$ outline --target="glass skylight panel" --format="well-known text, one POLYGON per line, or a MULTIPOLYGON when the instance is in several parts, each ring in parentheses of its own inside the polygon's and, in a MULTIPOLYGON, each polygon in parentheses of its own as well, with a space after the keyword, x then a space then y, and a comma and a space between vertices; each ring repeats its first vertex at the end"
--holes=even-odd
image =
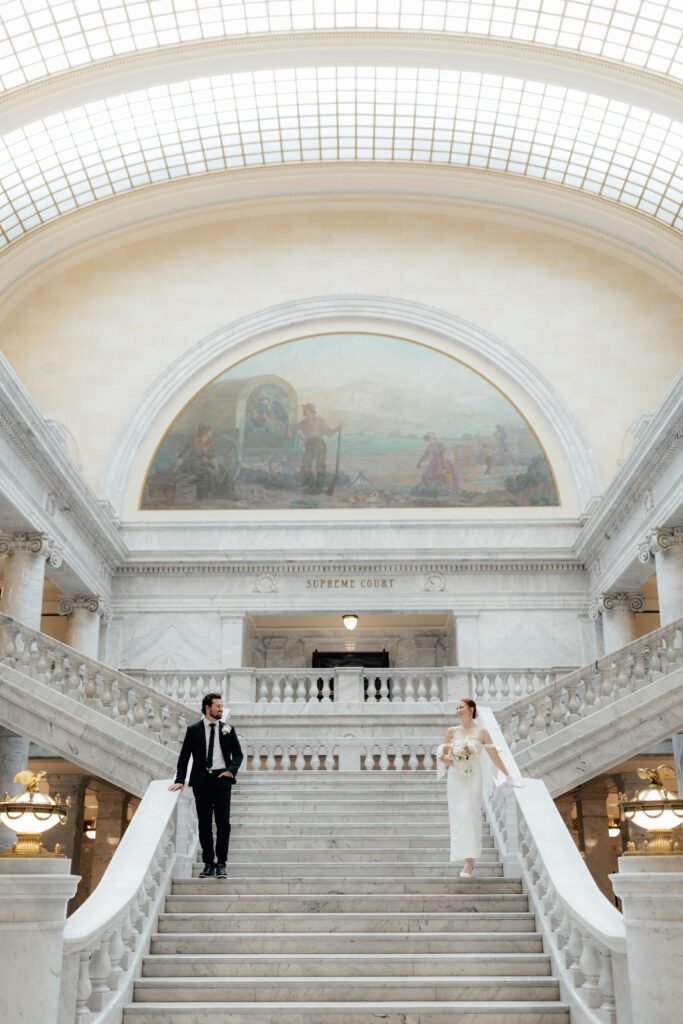
POLYGON ((64 0, 5 0, 0 7, 0 89, 11 89, 47 75, 62 73, 89 63, 158 47, 255 34, 327 31, 349 29, 464 34, 495 37, 585 53, 647 69, 655 73, 683 79, 683 0, 432 0, 64 0))
POLYGON ((191 175, 270 164, 338 160, 379 160, 475 167, 552 182, 625 204, 681 230, 683 124, 646 110, 573 89, 507 77, 435 69, 344 67, 247 72, 174 83, 90 103, 16 129, 0 139, 0 246, 72 210, 117 193, 191 175))

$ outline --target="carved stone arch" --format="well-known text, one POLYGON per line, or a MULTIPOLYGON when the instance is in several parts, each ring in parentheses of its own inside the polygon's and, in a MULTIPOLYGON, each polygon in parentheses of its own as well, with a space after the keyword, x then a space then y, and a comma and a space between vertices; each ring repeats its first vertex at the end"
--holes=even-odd
POLYGON ((190 348, 165 369, 148 388, 118 435, 103 469, 99 490, 100 497, 110 502, 119 515, 123 514, 127 494, 140 450, 153 425, 183 387, 245 344, 275 331, 332 322, 342 330, 344 321, 353 322, 355 331, 360 321, 370 327, 378 324, 415 328, 457 345, 492 366, 524 394, 548 425, 560 450, 571 479, 578 513, 585 511, 591 500, 603 492, 603 485, 595 457, 578 422, 550 383, 531 363, 500 339, 466 320, 436 308, 403 299, 355 295, 308 298, 280 304, 243 317, 209 335, 190 348))

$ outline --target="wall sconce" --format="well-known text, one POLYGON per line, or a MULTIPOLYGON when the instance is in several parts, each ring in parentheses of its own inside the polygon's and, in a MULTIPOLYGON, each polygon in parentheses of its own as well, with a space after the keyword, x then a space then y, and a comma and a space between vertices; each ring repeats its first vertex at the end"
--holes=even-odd
POLYGON ((96 839, 96 819, 84 819, 83 826, 83 832, 84 836, 90 839, 96 839))
MULTIPOLYGON (((683 801, 664 788, 663 776, 676 776, 674 771, 669 765, 661 765, 654 769, 638 769, 638 777, 650 780, 649 787, 630 800, 623 794, 619 794, 619 807, 621 820, 631 822, 649 832, 651 838, 644 843, 644 851, 649 854, 683 854, 671 837, 672 830, 683 823, 683 801)), ((627 852, 631 854, 643 852, 636 850, 635 843, 629 841, 627 852)))
POLYGON ((358 616, 354 614, 346 614, 342 616, 344 626, 347 630, 352 631, 357 627, 358 623, 358 616))
POLYGON ((0 803, 0 821, 17 834, 17 841, 10 850, 0 854, 1 857, 62 857, 57 843, 54 854, 43 847, 39 837, 57 824, 65 825, 70 804, 70 796, 63 804, 58 793, 55 800, 36 789, 40 780, 45 776, 45 772, 34 773, 24 769, 15 776, 14 781, 24 784, 25 792, 12 798, 5 792, 4 799, 0 803))

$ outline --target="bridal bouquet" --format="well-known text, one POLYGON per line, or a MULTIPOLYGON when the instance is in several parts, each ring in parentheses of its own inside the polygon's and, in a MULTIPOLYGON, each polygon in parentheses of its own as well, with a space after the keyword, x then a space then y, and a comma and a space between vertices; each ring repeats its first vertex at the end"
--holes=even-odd
POLYGON ((456 740, 451 745, 450 753, 453 758, 455 766, 464 774, 471 774, 473 770, 473 765, 469 762, 476 757, 476 750, 469 746, 468 741, 456 740))

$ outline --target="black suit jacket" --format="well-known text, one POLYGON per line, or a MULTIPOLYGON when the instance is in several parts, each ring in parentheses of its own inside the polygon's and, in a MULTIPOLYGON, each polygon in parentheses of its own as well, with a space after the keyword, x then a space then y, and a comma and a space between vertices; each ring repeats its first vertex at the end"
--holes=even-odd
MULTIPOLYGON (((192 755, 192 767, 188 784, 192 787, 203 784, 206 779, 206 745, 204 725, 204 718, 187 728, 178 761, 175 782, 184 784, 189 760, 192 755)), ((234 729, 219 721, 218 726, 218 738, 226 765, 226 770, 231 772, 233 777, 229 782, 234 783, 243 758, 243 754, 234 729)))

